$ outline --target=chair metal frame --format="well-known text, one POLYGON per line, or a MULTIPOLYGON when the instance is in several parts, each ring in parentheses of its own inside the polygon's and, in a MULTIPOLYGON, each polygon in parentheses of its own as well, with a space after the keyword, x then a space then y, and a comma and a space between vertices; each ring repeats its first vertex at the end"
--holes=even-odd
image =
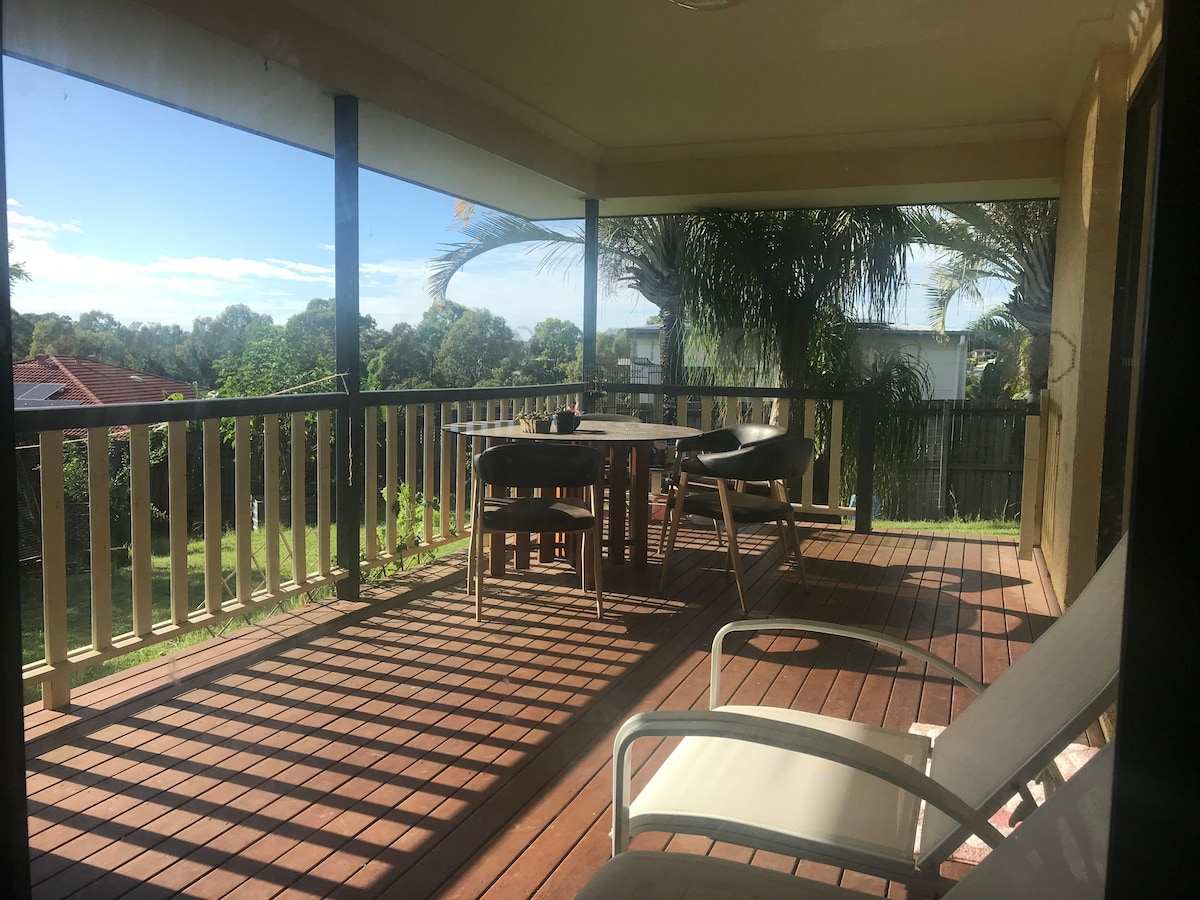
POLYGON ((624 853, 632 836, 647 830, 695 834, 847 868, 934 891, 949 887, 939 867, 971 832, 980 816, 987 819, 1015 795, 1031 803, 1026 784, 1038 777, 1049 778, 1047 789, 1062 779, 1052 767, 1053 759, 1116 699, 1124 602, 1126 539, 1121 541, 1070 608, 936 738, 786 708, 720 705, 721 645, 731 632, 792 630, 860 639, 914 656, 977 692, 983 687, 971 676, 922 647, 866 629, 802 620, 738 621, 722 627, 713 640, 709 711, 650 711, 633 716, 620 728, 614 746, 613 853, 624 853), (634 797, 630 792, 630 748, 638 738, 668 736, 684 737, 634 797), (922 780, 927 778, 971 808, 970 820, 922 780), (918 844, 916 831, 920 800, 926 801, 918 844), (881 762, 880 752, 907 773, 881 762))
MULTIPOLYGON (((1106 745, 1016 830, 946 893, 946 900, 991 900, 998 897, 1034 900, 1100 900, 1104 897, 1113 778, 1114 744, 1106 745)), ((731 860, 672 851, 627 851, 612 858, 593 875, 577 896, 577 900, 648 897, 658 900, 684 900, 698 896, 721 900, 752 897, 758 900, 866 900, 873 895, 731 860)), ((927 777, 917 772, 917 781, 923 783, 927 777)))

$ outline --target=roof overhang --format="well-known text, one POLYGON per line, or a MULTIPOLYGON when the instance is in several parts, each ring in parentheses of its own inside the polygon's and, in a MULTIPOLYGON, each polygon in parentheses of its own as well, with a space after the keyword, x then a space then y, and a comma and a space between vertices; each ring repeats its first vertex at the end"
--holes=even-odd
POLYGON ((581 217, 585 197, 600 198, 604 215, 678 211, 706 207, 748 208, 1056 196, 1062 174, 1065 130, 1099 47, 1128 42, 1130 0, 891 2, 884 0, 752 0, 713 14, 685 10, 664 0, 606 0, 602 3, 369 0, 88 0, 5 0, 5 51, 321 153, 332 153, 332 96, 348 92, 360 98, 361 164, 480 203, 538 218, 581 217))

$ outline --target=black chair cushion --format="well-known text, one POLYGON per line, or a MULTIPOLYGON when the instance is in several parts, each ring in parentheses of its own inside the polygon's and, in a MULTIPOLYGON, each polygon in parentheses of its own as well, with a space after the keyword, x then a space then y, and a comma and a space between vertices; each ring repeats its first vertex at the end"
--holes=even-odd
POLYGON ((721 452, 730 451, 763 442, 787 437, 786 429, 771 425, 750 423, 740 423, 735 425, 680 439, 675 443, 678 451, 690 453, 721 452))
POLYGON ((562 498, 519 497, 515 498, 485 499, 482 523, 486 530, 513 532, 569 532, 586 530, 592 527, 595 520, 593 514, 577 500, 562 498))
MULTIPOLYGON (((771 497, 730 491, 728 495, 733 521, 738 524, 749 524, 775 521, 786 518, 791 511, 791 506, 771 497)), ((684 513, 723 521, 724 517, 718 492, 705 492, 686 496, 683 507, 684 513)))
POLYGON ((723 452, 703 453, 682 459, 681 469, 689 475, 745 481, 769 481, 801 475, 808 469, 813 453, 813 441, 809 438, 778 438, 723 452))
POLYGON ((603 456, 601 451, 593 447, 559 443, 540 443, 520 442, 493 446, 476 455, 473 461, 476 473, 484 483, 497 486, 523 488, 546 487, 583 487, 597 483, 603 456))

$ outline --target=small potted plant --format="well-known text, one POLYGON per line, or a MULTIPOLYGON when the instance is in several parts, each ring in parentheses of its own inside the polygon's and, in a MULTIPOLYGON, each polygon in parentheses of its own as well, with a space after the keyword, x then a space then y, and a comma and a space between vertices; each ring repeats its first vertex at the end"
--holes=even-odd
POLYGON ((553 429, 556 433, 563 434, 573 433, 576 429, 580 421, 580 417, 576 409, 573 407, 564 407, 555 411, 552 417, 553 429))
POLYGON ((516 416, 523 432, 534 433, 549 433, 551 429, 551 415, 548 411, 541 409, 530 410, 523 408, 516 416))

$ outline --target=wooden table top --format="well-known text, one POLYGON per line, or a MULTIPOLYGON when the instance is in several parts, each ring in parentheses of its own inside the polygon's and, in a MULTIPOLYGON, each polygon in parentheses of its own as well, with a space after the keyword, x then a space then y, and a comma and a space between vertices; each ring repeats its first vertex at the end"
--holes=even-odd
POLYGON ((690 427, 638 422, 603 420, 589 420, 585 415, 580 424, 573 432, 566 434, 524 432, 518 421, 466 421, 443 424, 443 429, 450 432, 471 436, 518 440, 582 441, 601 443, 632 443, 671 440, 701 434, 700 430, 690 427))

